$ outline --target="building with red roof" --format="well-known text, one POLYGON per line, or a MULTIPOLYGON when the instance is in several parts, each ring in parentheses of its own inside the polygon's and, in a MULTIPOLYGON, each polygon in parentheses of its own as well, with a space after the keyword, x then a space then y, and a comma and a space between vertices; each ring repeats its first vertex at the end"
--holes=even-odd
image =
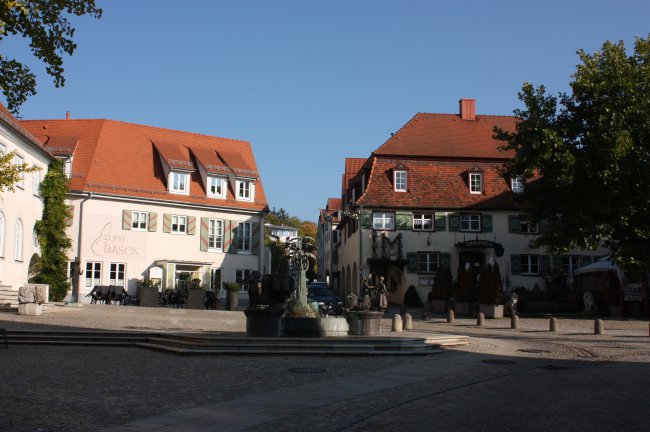
POLYGON ((448 268, 456 278, 457 269, 467 266, 475 273, 492 259, 499 264, 507 288, 544 286, 544 277, 555 271, 570 271, 575 267, 589 263, 597 256, 608 254, 605 250, 582 253, 578 252, 562 257, 552 257, 540 250, 530 248, 530 242, 539 232, 539 226, 528 221, 523 208, 515 198, 524 186, 519 179, 506 179, 499 171, 512 155, 499 149, 503 142, 494 139, 495 128, 513 131, 517 122, 514 116, 476 115, 475 99, 461 99, 459 114, 440 114, 418 113, 366 159, 346 159, 342 195, 342 218, 338 227, 341 233, 339 250, 340 294, 358 293, 363 278, 371 273, 385 278, 392 302, 401 304, 408 286, 414 286, 422 301, 426 299, 438 268, 448 268))
POLYGON ((65 161, 66 171, 70 180, 68 197, 71 213, 69 234, 73 241, 69 256, 71 262, 77 257, 83 269, 80 298, 98 285, 116 285, 125 287, 131 295, 136 293, 137 281, 150 278, 164 290, 187 286, 191 280, 198 279, 205 288, 216 288, 221 281, 241 281, 252 271, 269 271, 263 252, 263 214, 268 208, 265 194, 250 142, 104 119, 64 120, 24 120, 20 124, 34 136, 44 148, 65 161))
POLYGON ((0 154, 5 155, 13 152, 13 163, 19 165, 26 164, 39 170, 25 173, 12 189, 0 190, 0 308, 17 307, 19 287, 28 283, 40 255, 40 246, 34 230, 36 222, 42 217, 43 204, 40 194, 40 185, 54 156, 40 145, 39 141, 20 124, 2 104, 0 104, 0 154))
POLYGON ((318 261, 318 279, 327 282, 329 286, 339 286, 338 278, 339 274, 338 267, 338 258, 339 232, 337 228, 340 221, 339 216, 342 207, 340 198, 329 198, 325 208, 320 210, 317 227, 318 261))

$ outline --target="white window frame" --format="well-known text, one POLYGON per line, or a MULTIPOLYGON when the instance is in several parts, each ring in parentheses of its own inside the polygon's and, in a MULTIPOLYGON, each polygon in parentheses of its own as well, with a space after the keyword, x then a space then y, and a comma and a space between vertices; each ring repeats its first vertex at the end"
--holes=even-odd
POLYGON ((223 177, 217 176, 207 176, 207 194, 209 197, 222 198, 226 198, 227 183, 227 179, 223 177), (222 189, 219 192, 218 189, 222 189))
POLYGON ((469 232, 481 232, 481 214, 467 213, 460 215, 460 231, 469 232))
POLYGON ((69 282, 70 281, 71 283, 72 279, 74 266, 74 261, 67 261, 66 264, 66 276, 69 282))
POLYGON ((40 192, 41 174, 41 170, 37 170, 32 173, 33 196, 41 197, 40 192))
POLYGON ((235 272, 236 276, 235 277, 235 282, 240 284, 240 290, 243 291, 248 291, 250 285, 246 284, 242 284, 241 282, 250 276, 250 270, 246 269, 237 269, 235 272))
POLYGON ((252 233, 252 222, 239 222, 237 233, 237 253, 250 254, 252 250, 252 240, 253 242, 252 233))
POLYGON ((125 287, 126 277, 126 263, 110 263, 109 270, 109 285, 116 286, 120 286, 125 287), (121 274, 121 280, 119 276, 120 276, 121 274))
POLYGON ((215 251, 220 251, 223 249, 224 231, 224 221, 221 219, 209 219, 208 230, 208 250, 215 251))
POLYGON ((539 223, 531 223, 529 219, 527 217, 523 216, 521 217, 520 218, 520 233, 525 234, 539 234, 539 223))
POLYGON ((171 225, 170 230, 172 234, 187 234, 187 224, 188 220, 187 216, 177 215, 171 215, 171 225))
POLYGON ((238 179, 236 182, 237 196, 237 200, 244 201, 254 201, 254 183, 252 180, 248 180, 238 179))
POLYGON ((84 286, 91 289, 97 285, 101 285, 102 277, 102 262, 88 261, 86 263, 86 268, 84 272, 84 286))
POLYGON ((480 194, 483 192, 482 175, 481 173, 471 172, 469 174, 469 182, 470 194, 480 194))
POLYGON ((395 212, 373 212, 373 229, 378 230, 395 230, 395 212))
POLYGON ((440 254, 436 252, 418 252, 418 274, 435 274, 439 268, 440 262, 440 254))
POLYGON ((35 249, 40 247, 40 243, 38 239, 38 235, 37 233, 36 226, 35 224, 32 233, 32 238, 35 249))
POLYGON ((16 219, 15 229, 14 260, 17 261, 23 261, 23 232, 24 230, 22 221, 20 219, 16 219))
POLYGON ((170 193, 189 195, 189 173, 176 171, 171 171, 169 174, 169 189, 170 193))
POLYGON ((72 162, 71 158, 66 158, 63 163, 63 172, 67 179, 70 179, 72 176, 72 162))
POLYGON ((3 212, 0 212, 0 257, 4 257, 5 229, 5 220, 3 212))
POLYGON ((524 187, 522 177, 518 176, 517 177, 513 177, 511 180, 511 189, 513 193, 519 193, 517 194, 523 193, 524 187))
POLYGON ((430 287, 432 286, 434 281, 434 277, 418 277, 418 285, 421 286, 425 287, 430 287))
POLYGON ((394 170, 394 190, 397 192, 407 192, 408 186, 408 180, 407 171, 403 170, 394 170))
POLYGON ((147 231, 149 224, 149 213, 140 211, 132 211, 132 230, 137 231, 147 231))
POLYGON ((522 275, 540 275, 540 255, 520 255, 520 267, 522 275))
MULTIPOLYGON (((24 171, 20 168, 20 174, 18 182, 15 185, 21 189, 25 189, 25 175, 24 171)), ((21 167, 24 164, 24 158, 20 155, 15 153, 14 158, 14 163, 17 167, 21 167)))
POLYGON ((434 231, 434 214, 430 213, 413 213, 413 231, 434 231), (428 222, 428 228, 426 226, 428 222))

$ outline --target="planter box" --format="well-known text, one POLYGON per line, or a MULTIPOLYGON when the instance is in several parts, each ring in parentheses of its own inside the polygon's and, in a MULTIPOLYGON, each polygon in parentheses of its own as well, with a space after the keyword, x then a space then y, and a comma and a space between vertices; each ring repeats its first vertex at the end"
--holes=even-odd
POLYGON ((469 316, 471 313, 471 304, 468 302, 462 302, 456 301, 454 307, 454 311, 456 316, 469 316))
POLYGON ((433 300, 430 302, 431 306, 431 312, 436 313, 445 313, 446 311, 446 307, 447 301, 445 300, 433 300))
POLYGON ((205 309, 205 291, 202 289, 188 289, 187 306, 188 309, 205 309))
POLYGON ((237 309, 239 302, 239 292, 237 291, 227 291, 226 294, 226 310, 232 311, 237 310, 237 309))
POLYGON ((140 299, 139 306, 150 307, 159 307, 159 293, 157 287, 138 287, 138 295, 140 299))
POLYGON ((265 309, 247 309, 243 311, 246 317, 246 332, 247 336, 256 337, 279 337, 281 334, 281 318, 284 313, 284 308, 269 308, 265 309))
POLYGON ((479 311, 484 314, 485 318, 503 318, 504 314, 504 305, 494 305, 480 304, 479 311))

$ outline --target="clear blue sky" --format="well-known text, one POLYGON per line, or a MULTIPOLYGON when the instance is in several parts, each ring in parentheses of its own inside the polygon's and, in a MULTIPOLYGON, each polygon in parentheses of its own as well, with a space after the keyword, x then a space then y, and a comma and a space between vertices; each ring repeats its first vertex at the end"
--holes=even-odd
POLYGON ((26 119, 63 118, 69 109, 73 118, 106 118, 251 141, 270 207, 285 208, 291 215, 315 222, 328 197, 339 197, 345 157, 366 157, 417 112, 456 113, 460 97, 476 98, 478 114, 511 114, 519 105, 516 95, 524 81, 545 85, 553 93, 567 90, 569 78, 579 60, 575 53, 579 47, 591 52, 600 48, 605 40, 624 40, 630 51, 635 36, 647 37, 650 30, 650 1, 527 1, 339 0, 317 1, 298 0, 216 1, 141 0, 117 1, 97 0, 105 12, 101 20, 75 17, 77 52, 65 60, 66 86, 56 90, 40 65, 30 59, 19 43, 3 41, 0 52, 27 60, 39 77, 38 93, 23 106, 21 116, 26 119))

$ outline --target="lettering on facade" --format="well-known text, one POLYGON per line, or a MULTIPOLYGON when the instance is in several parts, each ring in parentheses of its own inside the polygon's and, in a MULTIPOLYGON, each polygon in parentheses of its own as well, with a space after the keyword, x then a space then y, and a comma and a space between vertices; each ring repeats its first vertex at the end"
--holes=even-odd
POLYGON ((504 249, 502 245, 493 241, 476 239, 477 240, 470 240, 462 242, 456 243, 456 247, 463 249, 466 248, 493 248, 497 257, 503 257, 504 249))
POLYGON ((137 248, 127 245, 125 236, 121 235, 115 235, 111 233, 111 223, 106 223, 102 229, 98 237, 93 242, 91 246, 92 252, 96 255, 102 257, 106 255, 134 256, 138 256, 139 252, 137 248))

